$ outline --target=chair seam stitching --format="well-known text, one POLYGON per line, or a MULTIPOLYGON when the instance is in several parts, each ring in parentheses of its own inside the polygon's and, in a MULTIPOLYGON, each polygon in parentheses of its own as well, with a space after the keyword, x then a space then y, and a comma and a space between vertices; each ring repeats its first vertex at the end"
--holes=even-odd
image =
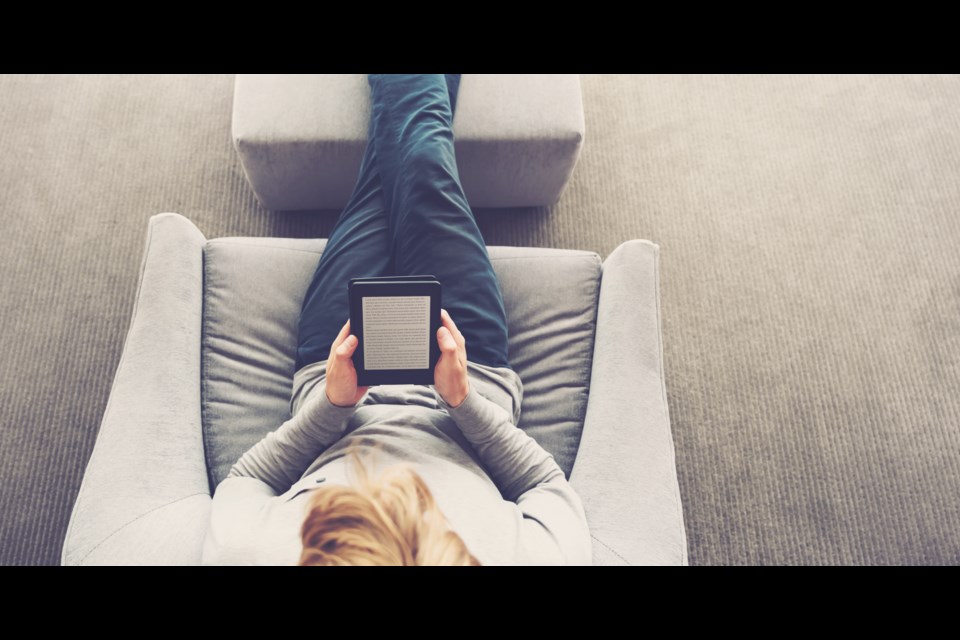
POLYGON ((196 496, 209 496, 209 493, 203 492, 197 492, 154 507, 133 519, 125 523, 116 529, 88 552, 77 563, 81 564, 100 547, 126 528, 144 517, 156 511, 196 496))
POLYGON ((591 533, 589 536, 603 547, 612 553, 619 558, 629 566, 633 566, 631 562, 629 561, 615 550, 591 533))
MULTIPOLYGON (((127 347, 135 325, 140 305, 140 295, 142 290, 144 277, 153 245, 153 237, 156 224, 151 222, 148 227, 145 250, 140 269, 139 280, 132 313, 119 362, 116 369, 107 404, 94 441, 94 445, 87 463, 86 468, 90 467, 96 457, 101 444, 100 436, 105 417, 109 415, 115 396, 115 389, 128 354, 127 347)), ((83 490, 86 479, 86 471, 84 471, 76 502, 74 506, 74 513, 79 516, 85 495, 83 490)), ((65 549, 73 530, 75 518, 71 517, 70 523, 64 538, 64 549, 65 549)))

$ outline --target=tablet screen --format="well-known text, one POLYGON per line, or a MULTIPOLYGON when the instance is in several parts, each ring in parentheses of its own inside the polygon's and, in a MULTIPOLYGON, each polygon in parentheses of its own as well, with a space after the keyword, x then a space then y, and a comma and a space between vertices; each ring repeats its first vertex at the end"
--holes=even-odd
POLYGON ((431 296, 364 296, 362 300, 364 359, 364 368, 369 370, 430 369, 430 364, 431 296))

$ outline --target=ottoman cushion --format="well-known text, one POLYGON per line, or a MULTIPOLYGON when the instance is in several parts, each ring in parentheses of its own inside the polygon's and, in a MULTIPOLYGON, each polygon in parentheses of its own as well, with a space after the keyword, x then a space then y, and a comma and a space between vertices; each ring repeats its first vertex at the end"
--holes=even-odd
MULTIPOLYGON (((263 207, 275 210, 338 209, 344 206, 355 183, 366 142, 369 114, 369 88, 364 74, 256 75, 237 75, 233 111, 233 136, 245 173, 263 207)), ((580 80, 578 75, 501 75, 465 74, 461 82, 454 123, 459 174, 472 207, 510 207, 551 205, 557 201, 577 162, 584 133, 580 80)))

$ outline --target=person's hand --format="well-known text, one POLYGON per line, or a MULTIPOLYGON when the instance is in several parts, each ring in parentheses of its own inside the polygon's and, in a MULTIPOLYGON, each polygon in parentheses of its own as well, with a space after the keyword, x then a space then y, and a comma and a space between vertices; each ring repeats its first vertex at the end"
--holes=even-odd
POLYGON ((346 407, 355 405, 370 388, 366 386, 358 387, 356 371, 352 360, 352 356, 359 343, 358 337, 350 333, 350 321, 348 320, 332 344, 327 364, 326 379, 326 394, 329 402, 338 406, 346 407))
POLYGON ((441 355, 435 368, 435 382, 434 386, 445 402, 452 407, 457 407, 463 402, 469 392, 469 386, 465 340, 463 335, 457 328, 453 320, 445 309, 441 309, 441 320, 442 326, 438 329, 437 338, 440 349, 441 355))

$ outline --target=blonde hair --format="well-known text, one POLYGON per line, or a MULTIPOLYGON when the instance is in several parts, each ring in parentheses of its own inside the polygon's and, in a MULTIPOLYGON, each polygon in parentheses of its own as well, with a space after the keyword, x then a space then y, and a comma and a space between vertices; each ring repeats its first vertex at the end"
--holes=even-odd
POLYGON ((303 548, 299 562, 301 566, 357 565, 439 565, 480 566, 478 560, 469 552, 461 538, 451 529, 446 519, 439 510, 429 489, 421 477, 409 465, 395 465, 387 469, 379 479, 372 479, 356 452, 350 456, 360 477, 353 486, 331 485, 314 490, 301 532, 303 548))

